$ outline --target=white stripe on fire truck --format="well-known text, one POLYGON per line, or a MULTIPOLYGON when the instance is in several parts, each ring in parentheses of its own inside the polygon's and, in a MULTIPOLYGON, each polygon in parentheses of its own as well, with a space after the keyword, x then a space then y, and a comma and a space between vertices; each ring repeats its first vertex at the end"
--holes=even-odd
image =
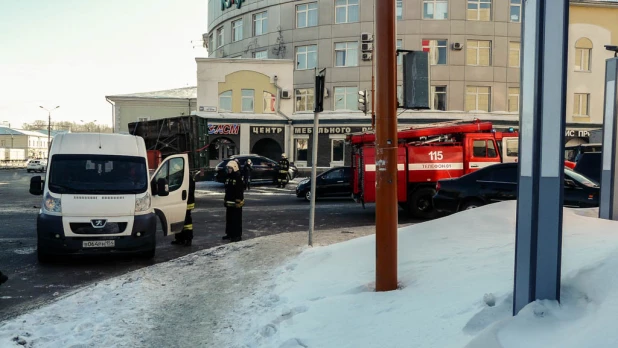
POLYGON ((459 162, 451 163, 447 163, 437 162, 435 163, 416 163, 408 165, 408 170, 463 170, 463 163, 459 162))
MULTIPOLYGON (((376 165, 374 164, 366 164, 365 167, 365 171, 372 172, 376 171, 376 165)), ((398 164, 397 166, 397 170, 400 171, 406 170, 405 169, 405 165, 403 164, 398 164)))

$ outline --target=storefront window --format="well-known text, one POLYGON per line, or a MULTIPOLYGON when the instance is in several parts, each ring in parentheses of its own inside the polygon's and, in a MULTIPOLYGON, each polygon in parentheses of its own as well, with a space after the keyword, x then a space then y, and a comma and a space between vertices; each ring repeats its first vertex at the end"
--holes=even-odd
POLYGON ((308 139, 296 139, 295 142, 295 161, 298 162, 306 162, 308 157, 308 139))
POLYGON ((275 95, 272 94, 268 92, 264 91, 263 94, 263 112, 266 113, 275 113, 276 101, 275 95))
POLYGON ((331 147, 332 151, 331 162, 338 162, 343 163, 344 159, 344 139, 331 139, 331 147))

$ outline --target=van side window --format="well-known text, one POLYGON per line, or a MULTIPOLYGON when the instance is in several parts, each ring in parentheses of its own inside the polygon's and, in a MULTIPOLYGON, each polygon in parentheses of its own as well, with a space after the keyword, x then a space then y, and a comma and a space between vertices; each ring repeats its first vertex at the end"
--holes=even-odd
POLYGON ((506 141, 507 155, 508 156, 518 157, 518 140, 513 140, 508 140, 506 141))
POLYGON ((184 177, 184 158, 174 158, 170 160, 168 183, 170 192, 174 191, 178 189, 182 186, 184 177))

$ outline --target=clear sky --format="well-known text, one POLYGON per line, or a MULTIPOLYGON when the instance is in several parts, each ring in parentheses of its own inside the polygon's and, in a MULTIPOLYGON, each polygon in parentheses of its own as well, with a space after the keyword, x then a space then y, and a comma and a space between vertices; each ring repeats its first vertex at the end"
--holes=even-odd
POLYGON ((80 122, 81 121, 112 124, 111 106, 105 99, 105 95, 133 93, 192 86, 196 85, 196 66, 194 58, 206 56, 206 50, 202 47, 201 36, 207 29, 207 0, 0 0, 0 121, 9 121, 13 127, 38 119, 47 119, 47 112, 39 108, 39 105, 50 108, 60 105, 52 114, 52 119, 80 122))

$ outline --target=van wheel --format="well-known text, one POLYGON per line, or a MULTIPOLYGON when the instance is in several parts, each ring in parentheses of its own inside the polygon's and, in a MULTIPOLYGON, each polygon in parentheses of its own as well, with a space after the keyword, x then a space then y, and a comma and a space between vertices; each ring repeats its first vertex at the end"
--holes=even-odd
POLYGON ((156 251, 156 246, 155 248, 152 248, 152 249, 141 253, 140 256, 141 257, 145 259, 149 260, 153 258, 154 258, 156 251))
POLYGON ((432 198, 435 194, 435 189, 427 187, 423 187, 425 188, 420 188, 415 191, 411 193, 408 199, 408 213, 413 217, 423 219, 432 219, 436 218, 438 214, 433 205, 432 198))
POLYGON ((37 247, 37 258, 39 263, 42 264, 46 264, 51 262, 51 255, 49 254, 43 249, 42 249, 39 244, 37 247))

